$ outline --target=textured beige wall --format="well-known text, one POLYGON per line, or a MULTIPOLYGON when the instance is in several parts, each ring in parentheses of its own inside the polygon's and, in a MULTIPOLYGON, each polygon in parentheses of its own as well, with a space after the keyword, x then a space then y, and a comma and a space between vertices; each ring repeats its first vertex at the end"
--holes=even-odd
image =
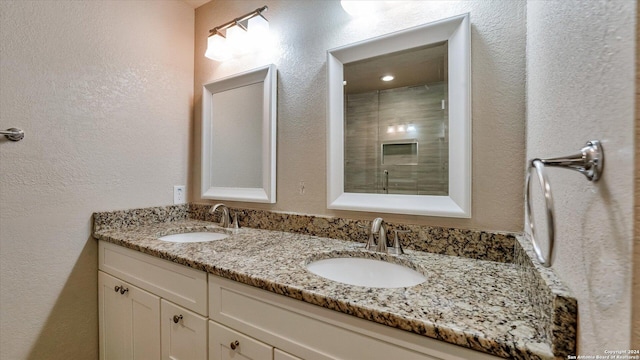
POLYGON ((633 316, 631 340, 631 349, 640 349, 640 8, 636 7, 636 52, 635 69, 636 73, 635 82, 635 176, 634 217, 633 272, 633 291, 632 295, 633 309, 633 316))
POLYGON ((580 173, 552 168, 548 173, 553 192, 556 215, 556 253, 553 266, 577 297, 579 306, 579 353, 585 355, 603 355, 603 350, 630 349, 631 309, 631 256, 633 232, 634 74, 634 59, 636 3, 631 1, 528 1, 527 9, 527 158, 559 156, 576 152, 587 140, 599 139, 603 142, 606 158, 604 176, 598 183, 589 183, 580 173))
POLYGON ((171 204, 172 185, 187 183, 187 160, 189 152, 193 78, 193 41, 194 9, 179 1, 2 1, 0 5, 0 128, 19 127, 26 131, 25 139, 14 144, 0 138, 0 359, 98 359, 97 277, 97 244, 90 236, 91 212, 107 210, 171 204))
POLYGON ((378 214, 327 210, 326 204, 326 50, 469 11, 472 25, 473 139, 473 218, 459 219, 382 214, 386 220, 408 223, 492 230, 521 231, 523 226, 523 175, 525 123, 525 2, 509 0, 483 1, 440 1, 400 2, 378 18, 353 19, 341 9, 339 1, 214 0, 196 9, 194 115, 194 136, 190 200, 200 202, 200 133, 202 85, 215 79, 251 69, 272 62, 278 66, 278 128, 277 203, 272 205, 227 202, 233 206, 310 214, 333 215, 355 218, 371 219, 378 214), (277 39, 276 54, 270 58, 248 55, 221 63, 204 58, 208 30, 265 4, 269 6, 266 16, 277 39), (305 193, 300 195, 299 184, 303 180, 305 185, 305 193))

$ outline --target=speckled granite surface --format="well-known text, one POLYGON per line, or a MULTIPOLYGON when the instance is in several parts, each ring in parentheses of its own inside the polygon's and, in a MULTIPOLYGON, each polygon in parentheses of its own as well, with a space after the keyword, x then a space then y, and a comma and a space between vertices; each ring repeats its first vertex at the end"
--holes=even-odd
POLYGON ((540 319, 538 331, 548 339, 553 339, 551 343, 552 352, 558 354, 576 354, 577 320, 577 301, 572 295, 569 289, 561 282, 553 271, 540 265, 537 261, 533 261, 534 251, 530 241, 523 236, 516 236, 520 246, 516 246, 515 263, 519 266, 522 282, 527 288, 526 292, 536 312, 536 316, 540 319))
POLYGON ((179 220, 187 220, 189 213, 189 204, 178 205, 124 210, 105 212, 97 212, 93 214, 93 233, 109 229, 129 229, 141 226, 160 223, 173 222, 179 220))
MULTIPOLYGON (((511 234, 495 233, 480 231, 415 225, 397 224, 385 222, 391 240, 394 229, 407 230, 411 232, 398 234, 404 248, 409 249, 447 255, 461 256, 481 260, 505 262, 513 262, 514 248, 516 244, 516 238, 511 234)), ((231 208, 238 213, 241 226, 250 228, 291 232, 360 242, 366 243, 371 222, 368 221, 272 212, 271 211, 239 209, 231 208)), ((218 221, 217 217, 208 214, 212 205, 200 204, 189 204, 189 218, 210 221, 218 221)))
MULTIPOLYGON (((94 214, 94 238, 106 241, 296 299, 415 333, 507 358, 522 359, 566 358, 575 349, 575 307, 568 306, 570 297, 558 297, 563 288, 552 272, 537 274, 539 269, 526 261, 526 248, 516 251, 516 263, 491 261, 408 250, 406 254, 398 257, 364 251, 362 243, 296 233, 245 228, 225 240, 205 243, 176 244, 156 240, 159 236, 188 231, 222 231, 210 222, 193 219, 193 206, 182 205, 159 208, 94 214), (326 280, 307 271, 304 266, 310 259, 337 255, 385 258, 410 265, 427 276, 426 282, 410 288, 378 289, 346 285, 326 280), (563 333, 573 324, 574 333, 563 333)), ((321 228, 323 221, 309 217, 321 228)), ((329 219, 338 223, 351 221, 340 219, 329 219)), ((248 215, 241 223, 252 223, 248 215)))

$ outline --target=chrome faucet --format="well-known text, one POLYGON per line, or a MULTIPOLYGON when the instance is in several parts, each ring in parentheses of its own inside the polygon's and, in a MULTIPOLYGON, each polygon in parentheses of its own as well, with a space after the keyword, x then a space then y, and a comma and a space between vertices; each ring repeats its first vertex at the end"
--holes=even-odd
POLYGON ((365 249, 372 251, 382 252, 387 253, 387 248, 386 229, 383 222, 383 219, 378 217, 372 221, 372 225, 370 230, 369 239, 365 247, 365 249), (379 233, 379 238, 376 244, 375 237, 375 233, 379 233))
POLYGON ((231 224, 230 215, 229 209, 224 204, 220 203, 215 205, 214 206, 210 211, 210 214, 215 214, 218 208, 222 208, 222 213, 221 218, 219 224, 220 227, 226 228, 230 227, 231 224))

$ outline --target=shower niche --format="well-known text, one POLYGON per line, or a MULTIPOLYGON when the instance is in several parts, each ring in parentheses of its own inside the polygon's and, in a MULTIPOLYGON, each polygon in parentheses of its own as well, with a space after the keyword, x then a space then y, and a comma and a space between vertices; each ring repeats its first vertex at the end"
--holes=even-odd
POLYGON ((393 165, 418 165, 418 144, 417 139, 411 142, 383 143, 381 147, 381 161, 382 165, 390 166, 393 165))

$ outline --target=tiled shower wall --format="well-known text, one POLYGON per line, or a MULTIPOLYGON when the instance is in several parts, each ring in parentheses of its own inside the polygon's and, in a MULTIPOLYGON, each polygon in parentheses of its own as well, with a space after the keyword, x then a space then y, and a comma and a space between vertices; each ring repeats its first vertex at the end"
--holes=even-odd
POLYGON ((345 192, 366 193, 384 193, 384 170, 388 171, 388 192, 395 194, 448 195, 448 124, 446 110, 442 110, 442 102, 446 97, 446 85, 442 83, 434 84, 347 95, 345 138, 345 192), (382 150, 383 144, 413 143, 417 143, 417 160, 410 164, 389 164, 389 160, 383 161, 382 150), (398 124, 405 126, 405 132, 397 132, 398 124), (415 126, 415 131, 406 131, 408 124, 415 126), (393 127, 396 131, 389 134, 388 127, 393 127))

